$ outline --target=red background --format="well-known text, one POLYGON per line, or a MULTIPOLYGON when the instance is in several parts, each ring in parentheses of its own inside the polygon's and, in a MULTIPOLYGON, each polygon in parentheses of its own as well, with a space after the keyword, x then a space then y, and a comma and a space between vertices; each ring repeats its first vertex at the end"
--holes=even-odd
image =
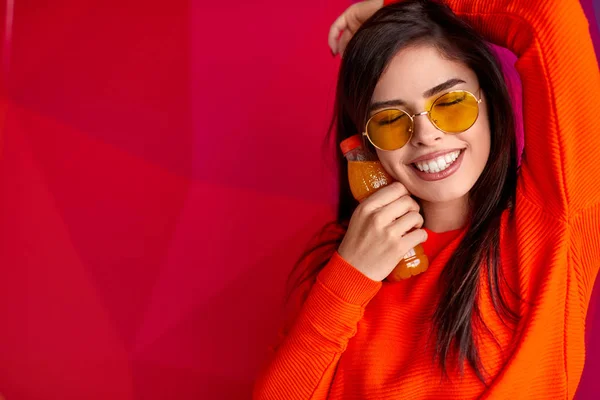
MULTIPOLYGON (((321 146, 331 114, 338 60, 331 57, 325 41, 330 23, 350 3, 346 0, 295 3, 260 0, 249 2, 122 0, 0 0, 2 14, 0 125, 2 155, 0 159, 0 391, 8 400, 67 399, 249 399, 253 380, 280 323, 284 279, 312 233, 335 214, 335 168, 321 146)), ((600 383, 600 341, 588 341, 588 360, 579 392, 579 399, 598 398, 600 383)), ((600 333, 600 313, 591 310, 587 336, 600 333)), ((593 19, 592 2, 586 1, 586 10, 593 19)), ((592 303, 598 302, 598 287, 592 303)))

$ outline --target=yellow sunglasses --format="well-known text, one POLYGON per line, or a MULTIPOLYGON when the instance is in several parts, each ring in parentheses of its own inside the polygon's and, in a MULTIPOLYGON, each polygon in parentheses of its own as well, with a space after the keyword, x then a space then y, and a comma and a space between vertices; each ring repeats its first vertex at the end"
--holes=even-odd
MULTIPOLYGON (((372 145, 381 150, 388 151, 398 150, 411 140, 414 130, 414 118, 418 116, 427 115, 432 124, 439 130, 448 134, 457 134, 468 130, 477 120, 479 113, 479 105, 482 101, 481 97, 477 98, 473 93, 465 90, 454 90, 441 95, 434 100, 429 110, 411 115, 402 109, 394 108, 389 108, 379 111, 369 118, 362 136, 366 136, 372 145)), ((481 88, 478 92, 479 96, 481 88)))

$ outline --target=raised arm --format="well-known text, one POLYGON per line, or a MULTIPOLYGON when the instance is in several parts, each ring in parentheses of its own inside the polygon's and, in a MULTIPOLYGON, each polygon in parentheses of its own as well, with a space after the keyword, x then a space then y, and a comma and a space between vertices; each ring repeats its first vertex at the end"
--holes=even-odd
MULTIPOLYGON (((589 32, 587 20, 578 0, 541 1, 529 0, 446 0, 453 12, 466 21, 491 42, 509 49, 518 56, 516 67, 522 80, 523 88, 525 147, 521 170, 522 177, 519 186, 528 199, 556 217, 568 220, 580 211, 600 203, 600 163, 597 158, 600 147, 600 75, 589 32)), ((386 5, 395 1, 385 0, 386 5)))
MULTIPOLYGON (((518 188, 527 199, 553 218, 559 218, 569 224, 574 273, 579 285, 583 310, 587 309, 600 264, 600 163, 598 156, 600 149, 600 74, 589 31, 588 22, 578 0, 539 1, 535 0, 445 0, 453 12, 466 21, 491 42, 509 49, 518 56, 516 68, 520 75, 523 87, 524 125, 524 137, 525 145, 518 188)), ((386 5, 393 1, 385 0, 386 5)))

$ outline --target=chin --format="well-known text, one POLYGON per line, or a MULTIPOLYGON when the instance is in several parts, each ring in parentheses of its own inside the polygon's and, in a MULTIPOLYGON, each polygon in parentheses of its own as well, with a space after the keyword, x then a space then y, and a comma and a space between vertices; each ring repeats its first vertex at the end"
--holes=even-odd
POLYGON ((468 194, 470 187, 454 187, 450 189, 446 187, 442 188, 437 188, 433 187, 429 188, 419 187, 412 190, 407 185, 407 190, 413 195, 423 201, 434 203, 439 203, 448 202, 459 199, 463 197, 468 194))

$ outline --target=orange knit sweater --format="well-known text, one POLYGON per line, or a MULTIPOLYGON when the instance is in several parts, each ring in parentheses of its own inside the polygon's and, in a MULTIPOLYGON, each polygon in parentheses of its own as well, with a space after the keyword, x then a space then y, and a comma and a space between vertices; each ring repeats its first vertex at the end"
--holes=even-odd
POLYGON ((432 234, 427 242, 430 265, 428 272, 405 281, 394 283, 372 281, 343 259, 335 252, 310 289, 301 307, 288 324, 255 385, 255 399, 504 399, 536 399, 573 398, 579 382, 585 359, 584 337, 586 313, 600 262, 600 77, 585 17, 578 0, 448 0, 449 7, 492 42, 511 50, 519 57, 516 66, 523 83, 525 146, 518 182, 514 219, 505 212, 500 231, 502 266, 509 284, 526 301, 509 303, 519 311, 521 320, 516 331, 502 325, 492 305, 486 279, 482 276, 479 303, 483 318, 501 344, 501 351, 490 336, 483 335, 478 344, 484 366, 494 379, 488 388, 484 387, 469 366, 465 364, 465 375, 461 380, 456 369, 449 371, 451 380, 440 380, 439 367, 432 362, 433 350, 426 342, 433 310, 437 302, 436 283, 442 269, 463 236, 463 231, 440 235, 432 234))

